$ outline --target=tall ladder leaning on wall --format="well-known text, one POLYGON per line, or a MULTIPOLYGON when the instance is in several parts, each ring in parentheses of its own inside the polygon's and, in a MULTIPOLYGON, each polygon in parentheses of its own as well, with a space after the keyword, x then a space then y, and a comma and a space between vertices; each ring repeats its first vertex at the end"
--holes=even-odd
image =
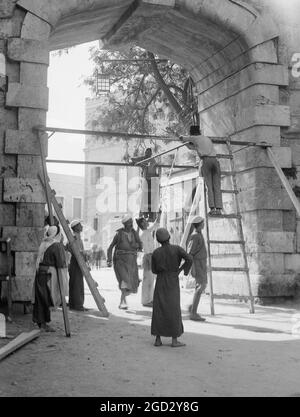
MULTIPOLYGON (((213 280, 213 272, 218 272, 222 271, 227 272, 243 272, 246 277, 250 303, 250 313, 254 313, 254 298, 252 293, 250 276, 243 229, 242 218, 238 196, 239 192, 237 184, 236 174, 233 154, 247 147, 253 146, 260 147, 262 151, 266 152, 297 212, 300 217, 300 204, 289 182, 285 176, 272 150, 272 146, 263 142, 259 143, 235 142, 231 142, 230 138, 213 140, 214 142, 226 144, 228 154, 218 154, 217 159, 230 159, 230 171, 221 171, 221 178, 232 177, 232 189, 222 189, 222 194, 234 194, 236 213, 217 215, 219 216, 208 217, 207 192, 206 186, 204 183, 204 190, 205 202, 204 207, 206 222, 207 245, 208 251, 208 276, 211 314, 215 315, 214 303, 213 280), (241 249, 241 253, 244 264, 242 268, 234 268, 216 267, 212 266, 212 261, 211 246, 223 244, 239 245, 241 249), (232 219, 237 219, 237 229, 239 238, 235 241, 226 241, 228 240, 219 241, 210 239, 210 221, 217 218, 232 219), (245 146, 234 152, 232 150, 232 145, 245 146)), ((199 204, 201 197, 201 183, 199 181, 184 233, 181 242, 181 247, 186 247, 186 243, 189 233, 191 225, 191 220, 199 204)), ((200 176, 200 168, 199 173, 200 176)))
POLYGON ((231 177, 232 189, 223 189, 221 185, 221 194, 232 194, 234 199, 233 203, 235 211, 229 214, 223 214, 211 217, 208 214, 208 209, 207 188, 204 183, 204 192, 205 200, 204 204, 206 224, 207 245, 208 257, 208 264, 209 284, 210 300, 211 314, 215 315, 214 304, 213 279, 213 272, 224 272, 241 273, 245 275, 250 304, 249 309, 251 314, 254 314, 255 310, 254 305, 254 299, 252 291, 246 248, 246 244, 244 236, 242 217, 240 209, 239 196, 234 160, 230 139, 225 141, 228 152, 228 154, 217 155, 218 159, 228 159, 230 162, 230 171, 221 171, 221 180, 229 176, 231 177), (240 249, 240 254, 242 258, 242 266, 238 267, 216 267, 212 265, 212 246, 219 246, 222 245, 237 245, 240 249), (222 218, 228 220, 236 220, 237 224, 237 228, 238 240, 215 240, 211 239, 210 226, 211 222, 218 218, 222 218))

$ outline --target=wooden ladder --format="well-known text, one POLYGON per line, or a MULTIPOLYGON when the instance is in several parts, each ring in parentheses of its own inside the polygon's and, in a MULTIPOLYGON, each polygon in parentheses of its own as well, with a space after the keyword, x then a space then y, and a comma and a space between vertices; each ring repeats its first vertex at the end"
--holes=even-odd
POLYGON ((239 193, 237 185, 236 173, 230 140, 226 140, 226 145, 228 150, 228 154, 221 155, 217 155, 218 159, 229 159, 230 161, 231 171, 220 172, 222 176, 232 176, 232 181, 233 189, 227 190, 221 190, 222 194, 233 194, 235 206, 235 213, 227 214, 215 215, 212 217, 208 217, 207 191, 204 183, 204 189, 205 201, 204 205, 205 209, 206 225, 208 260, 208 271, 211 315, 215 314, 214 304, 213 281, 213 272, 241 272, 245 274, 247 284, 250 303, 250 312, 252 315, 255 311, 254 306, 254 298, 252 292, 251 285, 248 262, 246 251, 242 220, 238 195, 239 193), (212 266, 211 245, 236 245, 240 247, 243 261, 243 267, 216 267, 212 266), (214 218, 235 219, 237 222, 238 240, 210 240, 210 231, 209 220, 214 218))

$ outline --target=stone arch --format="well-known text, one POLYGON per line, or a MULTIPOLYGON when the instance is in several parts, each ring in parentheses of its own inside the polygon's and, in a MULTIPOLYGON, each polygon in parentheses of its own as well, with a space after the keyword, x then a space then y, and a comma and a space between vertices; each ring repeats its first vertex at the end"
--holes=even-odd
MULTIPOLYGON (((3 152, 0 156, 5 167, 2 184, 0 212, 5 212, 0 224, 3 236, 12 236, 14 242, 16 283, 20 283, 20 297, 27 293, 33 274, 31 266, 42 233, 44 197, 37 175, 40 165, 37 139, 31 128, 37 125, 45 125, 48 102, 48 93, 46 83, 50 50, 100 38, 107 47, 119 49, 137 44, 169 58, 187 67, 196 83, 199 102, 199 110, 204 133, 211 136, 223 136, 230 135, 237 140, 267 141, 278 147, 277 152, 283 159, 286 166, 290 165, 290 155, 287 148, 280 148, 280 129, 290 125, 289 108, 280 104, 279 90, 288 85, 287 68, 278 62, 277 41, 280 34, 278 28, 262 8, 258 9, 254 1, 220 0, 84 0, 20 0, 7 2, 11 7, 2 12, 10 24, 3 42, 3 49, 7 57, 7 69, 5 104, 3 112, 7 118, 3 139, 3 152)), ((249 149, 240 153, 237 164, 249 251, 252 258, 250 265, 256 285, 254 291, 256 295, 274 294, 278 289, 277 282, 285 273, 283 258, 291 237, 282 228, 284 212, 292 209, 266 157, 256 149, 249 149), (265 217, 265 210, 272 211, 272 218, 279 224, 274 231, 265 217), (266 287, 265 282, 270 279, 266 263, 276 280, 266 287), (275 237, 282 245, 273 251, 270 244, 275 237), (277 197, 275 203, 271 195, 275 192, 277 197), (273 192, 265 193, 269 186, 273 192)), ((236 281, 232 286, 232 293, 244 291, 236 281)), ((286 295, 288 291, 284 288, 281 294, 286 295)), ((224 291, 220 285, 220 294, 224 291)))

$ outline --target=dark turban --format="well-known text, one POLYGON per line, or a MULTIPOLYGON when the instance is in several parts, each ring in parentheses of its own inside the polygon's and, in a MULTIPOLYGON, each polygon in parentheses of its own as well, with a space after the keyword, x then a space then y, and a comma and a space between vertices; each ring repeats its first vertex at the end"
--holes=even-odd
POLYGON ((170 239, 170 235, 167 229, 163 228, 159 228, 156 232, 156 238, 159 243, 163 243, 169 240, 170 239))

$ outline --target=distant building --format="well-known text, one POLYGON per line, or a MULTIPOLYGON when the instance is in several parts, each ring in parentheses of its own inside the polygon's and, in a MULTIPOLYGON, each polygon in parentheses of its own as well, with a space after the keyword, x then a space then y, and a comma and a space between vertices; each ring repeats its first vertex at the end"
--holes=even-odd
MULTIPOLYGON (((82 176, 69 175, 53 173, 50 172, 49 174, 51 186, 56 192, 56 198, 59 204, 61 205, 63 213, 67 221, 71 222, 75 218, 84 219, 84 177, 82 176)), ((88 225, 84 224, 83 236, 83 240, 86 247, 87 247, 90 240, 90 236, 92 232, 88 225)))

